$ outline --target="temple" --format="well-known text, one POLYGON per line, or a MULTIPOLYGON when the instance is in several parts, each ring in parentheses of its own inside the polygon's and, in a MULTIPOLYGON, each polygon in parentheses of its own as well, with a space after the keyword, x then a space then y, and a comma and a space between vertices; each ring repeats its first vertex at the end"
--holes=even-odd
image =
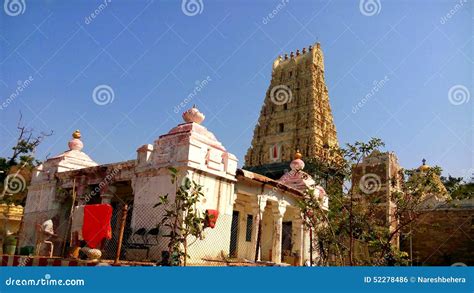
MULTIPOLYGON (((152 142, 138 146, 134 160, 100 165, 87 155, 80 130, 74 132, 65 152, 48 159, 35 170, 29 187, 22 220, 20 207, 0 206, 4 229, 14 234, 19 230, 18 243, 11 238, 8 247, 14 252, 16 245, 22 255, 78 258, 74 254, 79 242, 88 258, 132 264, 164 264, 170 259, 169 248, 171 229, 161 222, 167 215, 164 205, 157 205, 164 194, 173 200, 187 178, 202 187, 203 197, 194 205, 199 213, 206 216, 202 236, 186 238, 189 265, 300 265, 318 263, 320 250, 314 249, 317 239, 308 228, 308 214, 302 216, 301 199, 314 194, 324 215, 330 208, 329 198, 342 192, 340 175, 335 172, 342 159, 338 153, 339 145, 324 77, 324 60, 319 43, 277 58, 273 64, 272 77, 243 167, 239 170, 237 158, 203 124, 205 117, 195 106, 183 113, 183 122, 152 142), (175 179, 170 170, 178 175, 175 179)), ((438 175, 424 161, 407 181, 395 153, 373 151, 352 167, 351 187, 355 192, 349 206, 365 208, 370 201, 375 224, 393 235, 389 244, 409 255, 411 265, 429 265, 474 264, 473 239, 467 236, 472 229, 473 199, 452 200, 438 175), (435 182, 434 186, 422 190, 423 205, 415 211, 422 216, 406 226, 400 227, 400 221, 408 215, 399 212, 395 199, 410 180, 417 182, 420 178, 435 182)), ((357 238, 355 256, 365 263, 370 263, 369 243, 357 238)), ((329 259, 330 264, 348 264, 329 259)), ((15 264, 15 259, 3 262, 15 264)))
POLYGON ((245 168, 263 174, 272 178, 279 178, 284 172, 291 160, 292 156, 296 150, 300 150, 302 155, 306 158, 329 164, 339 159, 331 155, 329 149, 338 147, 338 141, 329 99, 328 92, 324 77, 324 59, 321 47, 318 42, 314 47, 304 48, 293 53, 287 54, 283 57, 279 56, 273 63, 272 78, 263 103, 250 147, 245 157, 245 168))
POLYGON ((120 258, 129 261, 161 261, 166 254, 168 240, 166 227, 160 227, 159 223, 164 214, 164 209, 155 207, 160 195, 176 193, 177 186, 171 182, 169 168, 177 169, 180 178, 186 177, 202 185, 204 197, 198 204, 198 209, 203 213, 212 213, 217 215, 215 226, 206 228, 202 239, 189 239, 189 263, 196 265, 216 265, 230 258, 245 262, 258 262, 293 265, 302 265, 309 260, 309 236, 303 222, 297 202, 308 188, 315 188, 327 209, 327 195, 303 170, 304 164, 301 153, 297 153, 289 166, 293 171, 277 180, 249 171, 237 168, 237 160, 202 123, 206 117, 194 106, 183 114, 184 121, 150 144, 139 146, 135 160, 102 165, 97 164, 83 150, 84 146, 80 132, 76 130, 68 144, 69 150, 44 162, 35 172, 27 197, 23 223, 19 239, 19 247, 33 247, 38 240, 38 225, 49 219, 54 219, 56 238, 51 254, 62 257, 70 243, 69 221, 74 206, 85 206, 101 204, 110 205, 113 210, 111 221, 111 237, 104 239, 99 249, 102 259, 116 258, 118 238, 122 237, 120 258), (124 215, 127 218, 121 228, 120 220, 124 215), (128 205, 128 214, 124 214, 124 205, 128 205))

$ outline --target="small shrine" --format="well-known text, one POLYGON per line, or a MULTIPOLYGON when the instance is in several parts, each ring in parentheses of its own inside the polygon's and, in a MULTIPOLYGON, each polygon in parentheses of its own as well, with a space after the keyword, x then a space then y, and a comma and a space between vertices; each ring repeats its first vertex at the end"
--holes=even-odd
POLYGON ((329 207, 328 198, 325 191, 323 187, 317 185, 312 176, 307 173, 303 171, 305 164, 302 159, 302 155, 299 150, 295 153, 293 161, 292 160, 290 164, 290 171, 285 173, 278 181, 294 188, 302 192, 304 192, 310 189, 314 189, 316 195, 320 197, 323 204, 323 208, 327 210, 329 207))
POLYGON ((291 171, 279 180, 274 180, 259 174, 237 168, 237 159, 203 124, 206 116, 194 106, 182 114, 183 122, 157 138, 153 143, 138 146, 136 160, 99 165, 86 154, 82 135, 79 130, 74 131, 68 145, 68 150, 46 161, 36 169, 27 196, 23 228, 20 232, 19 247, 31 247, 36 254, 77 258, 79 250, 89 258, 97 261, 111 259, 138 262, 163 262, 167 256, 167 229, 159 225, 165 209, 156 206, 161 195, 174 195, 179 187, 171 181, 170 167, 178 172, 180 180, 186 177, 202 186, 204 197, 195 205, 204 214, 213 216, 208 222, 201 239, 190 239, 188 263, 210 265, 221 262, 224 256, 236 259, 301 265, 309 260, 309 243, 308 232, 304 228, 297 203, 307 188, 316 188, 323 197, 324 192, 304 170, 304 163, 299 152, 291 164, 291 171))

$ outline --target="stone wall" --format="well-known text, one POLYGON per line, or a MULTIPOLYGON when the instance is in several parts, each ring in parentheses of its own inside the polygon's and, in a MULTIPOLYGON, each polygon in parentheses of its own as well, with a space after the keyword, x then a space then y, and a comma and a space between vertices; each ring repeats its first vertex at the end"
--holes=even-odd
MULTIPOLYGON (((460 262, 470 266, 474 266, 474 205, 471 208, 461 209, 456 208, 425 212, 413 226, 413 235, 411 240, 413 249, 413 265, 448 266, 460 262)), ((406 252, 410 253, 410 237, 407 235, 411 229, 407 228, 404 232, 406 236, 401 243, 401 249, 406 252)))

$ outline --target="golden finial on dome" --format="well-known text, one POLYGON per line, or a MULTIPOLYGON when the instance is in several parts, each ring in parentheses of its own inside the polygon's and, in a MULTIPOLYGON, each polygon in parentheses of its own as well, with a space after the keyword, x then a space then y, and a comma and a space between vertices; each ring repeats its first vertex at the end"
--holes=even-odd
POLYGON ((430 166, 426 164, 426 158, 425 160, 423 157, 422 164, 419 168, 419 170, 424 171, 426 171, 430 169, 431 168, 430 166))
POLYGON ((81 138, 81 134, 79 130, 77 130, 73 132, 72 137, 75 139, 79 139, 81 138))
POLYGON ((294 159, 301 159, 302 157, 302 155, 299 150, 297 150, 294 156, 294 159))

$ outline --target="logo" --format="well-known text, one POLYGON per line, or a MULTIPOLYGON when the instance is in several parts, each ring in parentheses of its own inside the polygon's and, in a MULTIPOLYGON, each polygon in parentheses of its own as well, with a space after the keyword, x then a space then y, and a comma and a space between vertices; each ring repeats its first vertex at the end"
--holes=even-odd
POLYGON ((361 13, 366 16, 373 16, 379 14, 381 10, 381 4, 380 0, 360 0, 359 7, 361 13))
POLYGON ((7 15, 12 16, 17 16, 24 13, 26 9, 26 5, 25 0, 5 0, 4 3, 4 10, 7 15))
POLYGON ((26 186, 26 181, 24 177, 18 174, 9 174, 5 179, 4 184, 6 193, 12 194, 16 194, 21 192, 25 190, 26 186))
POLYGON ((202 13, 204 8, 204 5, 202 0, 182 0, 182 3, 181 8, 184 14, 188 16, 195 16, 202 13))
POLYGON ((292 92, 290 88, 288 86, 284 85, 279 85, 272 88, 270 93, 270 97, 272 102, 277 105, 283 105, 287 103, 290 103, 293 99, 292 92))
POLYGON ((113 102, 115 97, 114 91, 113 90, 110 86, 106 85, 98 85, 93 91, 92 96, 94 103, 101 106, 106 105, 113 102))
POLYGON ((466 103, 468 103, 470 99, 470 93, 467 87, 466 87, 462 85, 455 85, 450 88, 450 89, 448 93, 448 98, 451 104, 452 104, 456 106, 466 103))
POLYGON ((359 187, 362 192, 366 194, 371 194, 376 192, 380 190, 381 188, 381 180, 379 176, 375 174, 371 173, 367 174, 365 174, 361 179, 359 183, 359 187))

